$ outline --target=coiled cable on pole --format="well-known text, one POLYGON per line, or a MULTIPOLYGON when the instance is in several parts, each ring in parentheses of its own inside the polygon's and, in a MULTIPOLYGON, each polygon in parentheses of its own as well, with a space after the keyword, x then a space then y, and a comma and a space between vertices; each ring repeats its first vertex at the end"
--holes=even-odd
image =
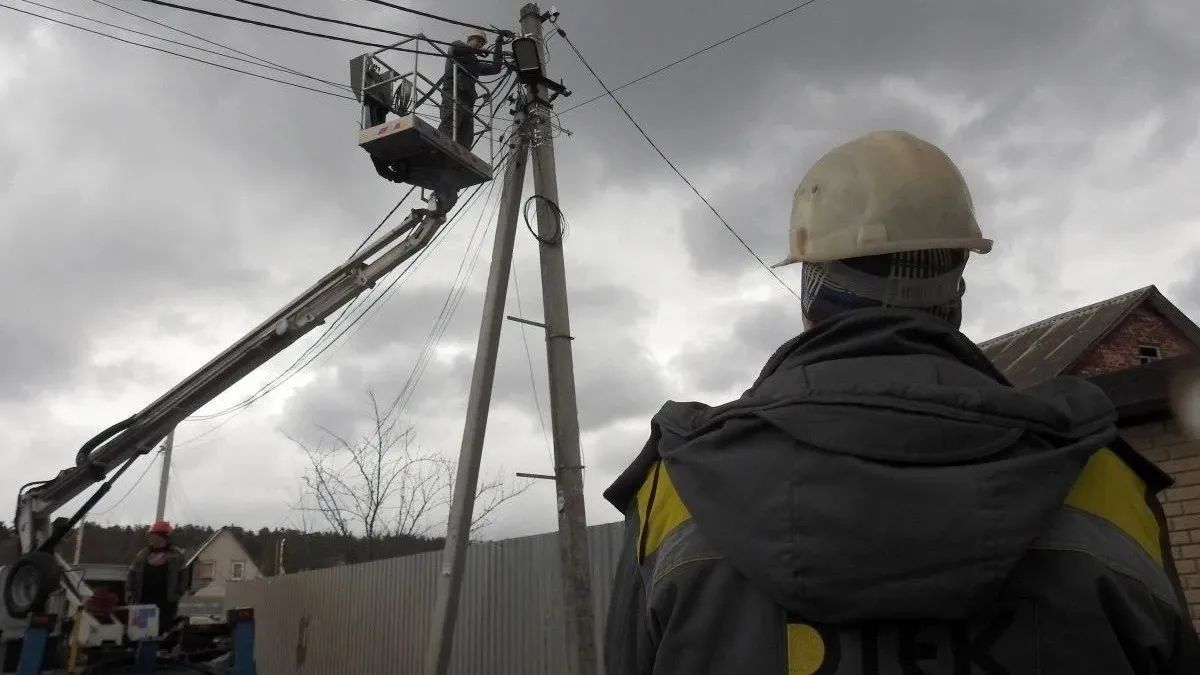
POLYGON ((543 245, 554 246, 561 244, 566 232, 566 221, 565 216, 558 205, 552 200, 542 195, 535 194, 527 198, 522 209, 525 224, 535 239, 543 245), (529 208, 535 200, 540 200, 549 206, 554 213, 557 227, 554 236, 549 238, 542 237, 530 222, 529 208))

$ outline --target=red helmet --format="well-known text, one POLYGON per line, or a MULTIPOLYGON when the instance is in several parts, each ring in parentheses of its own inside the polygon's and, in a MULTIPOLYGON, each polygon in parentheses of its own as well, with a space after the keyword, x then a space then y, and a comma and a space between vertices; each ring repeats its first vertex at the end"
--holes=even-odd
POLYGON ((155 534, 164 536, 168 536, 171 534, 172 530, 170 523, 164 520, 158 520, 153 523, 148 530, 148 534, 155 534))

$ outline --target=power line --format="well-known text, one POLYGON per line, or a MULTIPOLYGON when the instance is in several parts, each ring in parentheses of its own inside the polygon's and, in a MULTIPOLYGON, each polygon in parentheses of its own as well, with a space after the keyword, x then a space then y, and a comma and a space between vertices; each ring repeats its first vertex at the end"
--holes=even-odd
MULTIPOLYGON (((471 243, 470 240, 462 260, 443 305, 428 334, 405 382, 388 408, 387 415, 405 410, 413 395, 433 354, 456 311, 475 263, 463 278, 462 271, 465 265, 471 243), (457 288, 461 277, 463 279, 461 291, 457 288)), ((472 242, 488 210, 488 205, 495 186, 494 182, 490 185, 484 200, 484 204, 471 237, 472 242)), ((510 158, 512 153, 507 153, 498 164, 502 167, 510 158)), ((480 244, 475 253, 476 260, 484 238, 480 237, 480 244)))
POLYGON ((236 56, 159 36, 97 19, 57 8, 30 0, 20 0, 24 3, 77 18, 138 35, 199 51, 269 69, 303 76, 327 84, 340 87, 345 87, 337 83, 306 75, 281 67, 265 65, 257 61, 236 56))
POLYGON ((375 227, 375 228, 368 233, 352 253, 349 258, 353 259, 363 249, 370 240, 383 226, 415 190, 415 186, 412 186, 401 198, 375 227))
POLYGON ((415 49, 377 43, 339 36, 330 35, 231 15, 171 3, 164 0, 140 0, 140 1, 222 19, 243 23, 329 40, 402 52, 439 57, 443 57, 443 54, 415 49))
POLYGON ((168 491, 168 497, 172 499, 178 498, 178 505, 181 511, 186 510, 190 521, 199 524, 199 520, 194 519, 198 512, 193 501, 188 496, 181 473, 174 462, 169 466, 169 471, 172 481, 173 489, 168 491))
POLYGON ((165 49, 133 41, 75 24, 0 3, 0 8, 6 9, 38 18, 57 24, 72 28, 127 44, 140 47, 226 70, 326 95, 349 100, 357 100, 353 97, 335 93, 284 80, 279 79, 217 63, 165 49))
POLYGON ((642 81, 682 63, 690 59, 734 40, 739 37, 803 9, 813 4, 819 0, 807 0, 802 3, 762 21, 741 31, 693 52, 681 58, 638 77, 615 88, 608 92, 597 95, 587 100, 565 109, 559 115, 565 114, 603 98, 632 85, 642 81))
MULTIPOLYGON (((342 309, 338 317, 324 332, 320 338, 312 343, 292 364, 271 381, 261 387, 257 392, 241 402, 221 411, 203 416, 193 416, 193 420, 214 419, 221 416, 239 413, 271 393, 304 369, 337 342, 348 331, 363 320, 376 304, 404 278, 430 249, 427 247, 420 250, 380 293, 376 295, 369 305, 351 320, 350 324, 338 331, 344 320, 357 304, 360 308, 376 292, 374 288, 367 294, 359 297, 342 309), (329 341, 324 339, 333 334, 329 341)), ((383 225, 416 188, 409 190, 360 245, 356 254, 383 225)), ((189 440, 191 442, 223 426, 225 422, 189 440)), ((461 206, 455 216, 468 206, 474 193, 461 206)))
MULTIPOLYGON (((296 75, 323 82, 329 83, 331 82, 287 67, 251 53, 179 28, 146 16, 117 6, 101 0, 91 0, 96 3, 141 20, 196 39, 208 44, 222 48, 234 53, 251 58, 266 65, 275 67, 296 75)), ((338 83, 334 83, 341 88, 349 90, 349 86, 338 83)))
MULTIPOLYGON (((356 325, 360 327, 365 318, 382 299, 405 279, 423 257, 429 252, 431 247, 427 246, 419 251, 372 302, 347 325, 329 340, 315 354, 311 353, 328 335, 332 334, 341 318, 329 327, 292 365, 273 380, 262 387, 255 394, 223 411, 203 416, 195 416, 188 419, 195 420, 214 419, 221 416, 228 416, 223 421, 189 439, 176 443, 176 448, 192 444, 222 428, 242 412, 284 384, 336 344, 339 348, 345 341, 339 342, 344 335, 356 325)), ((448 220, 452 225, 456 218, 470 203, 483 186, 481 183, 448 220)), ((360 307, 369 296, 360 296, 360 307)), ((444 228, 435 235, 435 240, 448 228, 444 228)), ((352 303, 343 310, 343 315, 354 305, 352 303)))
POLYGON ((310 14, 251 0, 232 0, 235 2, 312 20, 351 27, 388 34, 399 37, 413 39, 421 39, 433 43, 449 46, 453 43, 425 37, 357 23, 333 18, 310 14))
MULTIPOLYGON (((554 467, 556 463, 554 459, 553 452, 542 409, 530 350, 526 332, 526 324, 520 324, 520 331, 529 372, 532 396, 537 412, 539 424, 541 428, 550 460, 550 466, 554 467)), ((514 268, 512 275, 517 303, 518 315, 525 317, 519 284, 519 276, 514 268)))
POLYGON ((325 331, 320 338, 312 343, 291 365, 245 400, 224 410, 204 416, 195 416, 189 419, 196 420, 212 419, 228 415, 222 422, 190 439, 176 445, 190 444, 214 432, 225 425, 235 417, 258 401, 272 393, 305 368, 341 339, 346 332, 361 322, 382 297, 407 276, 424 254, 428 251, 428 247, 420 250, 395 277, 385 289, 361 312, 351 320, 350 324, 334 335, 345 317, 356 305, 361 307, 375 291, 375 289, 355 300, 344 308, 338 318, 325 331))
POLYGON ((141 20, 167 29, 206 43, 252 59, 268 67, 309 79, 331 85, 348 91, 352 89, 347 85, 323 79, 283 65, 256 55, 179 28, 171 25, 100 0, 91 0, 96 3, 141 20))
MULTIPOLYGON (((473 254, 470 250, 464 251, 464 257, 460 264, 460 272, 465 266, 465 272, 461 277, 461 283, 452 286, 447 298, 449 304, 443 306, 443 312, 439 315, 440 327, 435 322, 436 336, 429 345, 423 361, 419 361, 406 384, 407 393, 397 409, 394 404, 388 411, 389 416, 393 409, 401 412, 407 408, 425 372, 460 305, 472 275, 475 269, 492 222, 494 221, 493 212, 489 212, 486 199, 472 236, 472 241, 479 232, 482 224, 487 223, 478 239, 473 254), (471 256, 471 262, 467 264, 467 256, 471 256)), ((491 195, 489 190, 488 200, 491 195)))
POLYGON ((647 142, 667 164, 689 187, 756 261, 782 286, 799 300, 801 296, 785 282, 749 245, 743 238, 715 208, 711 203, 667 156, 607 86, 563 30, 559 28, 559 33, 586 68, 634 126, 647 142))
POLYGON ((114 504, 104 511, 91 514, 92 519, 98 516, 106 515, 112 512, 126 500, 141 483, 148 474, 151 468, 155 465, 162 453, 160 449, 151 460, 127 492, 114 504))
MULTIPOLYGON (((297 366, 311 354, 325 338, 332 334, 337 329, 354 306, 364 301, 366 296, 360 296, 342 308, 332 323, 325 329, 320 337, 311 344, 286 368, 277 376, 263 385, 253 394, 239 402, 217 412, 201 415, 194 415, 188 418, 189 421, 202 421, 215 419, 238 411, 250 405, 283 384, 298 371, 297 366)), ((365 237, 351 255, 350 259, 355 258, 371 239, 387 222, 415 190, 415 186, 410 188, 391 209, 365 237)))
POLYGON ((430 13, 398 5, 382 0, 365 0, 368 2, 398 10, 404 12, 436 20, 455 25, 482 30, 486 32, 499 33, 507 32, 491 27, 486 27, 476 24, 456 20, 430 13))

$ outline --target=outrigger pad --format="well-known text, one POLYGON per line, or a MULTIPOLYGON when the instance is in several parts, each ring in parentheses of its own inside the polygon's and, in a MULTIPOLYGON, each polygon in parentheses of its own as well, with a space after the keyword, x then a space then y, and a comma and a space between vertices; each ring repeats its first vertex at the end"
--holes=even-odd
POLYGON ((445 189, 460 190, 492 179, 492 166, 415 115, 411 114, 394 118, 383 123, 360 131, 359 145, 376 159, 393 169, 399 181, 427 189, 445 189))

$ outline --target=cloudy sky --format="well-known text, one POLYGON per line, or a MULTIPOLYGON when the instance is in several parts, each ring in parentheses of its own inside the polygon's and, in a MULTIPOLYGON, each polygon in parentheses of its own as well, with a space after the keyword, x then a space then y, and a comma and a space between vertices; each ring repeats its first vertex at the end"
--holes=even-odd
MULTIPOLYGON (((1194 38, 1200 6, 1189 1, 819 0, 813 5, 619 93, 648 132, 766 260, 784 256, 790 194, 806 169, 824 150, 873 129, 904 128, 939 144, 962 166, 995 251, 968 266, 965 333, 981 340, 1061 311, 1154 283, 1193 317, 1200 316, 1200 191, 1194 188, 1200 169, 1200 45, 1194 38)), ((355 142, 356 104, 134 47, 0 8, 0 284, 6 300, 0 335, 0 499, 11 499, 20 483, 53 475, 94 432, 148 404, 346 257, 402 193, 378 177, 355 142)), ((665 399, 721 402, 747 387, 770 351, 801 328, 796 300, 764 271, 649 148, 611 101, 602 99, 560 117, 565 133, 556 140, 561 201, 571 227, 565 241, 590 523, 618 519, 599 494, 639 448, 651 416, 665 399)), ((422 446, 453 457, 458 451, 496 203, 481 197, 354 334, 241 414, 180 425, 169 516, 173 521, 262 526, 302 524, 296 506, 306 459, 287 436, 313 438, 318 424, 351 435, 368 419, 367 389, 390 400, 408 378, 461 267, 466 287, 404 412, 422 446)), ((561 25, 609 85, 618 85, 790 7, 787 1, 563 0, 561 25)), ((536 403, 548 414, 542 334, 527 329, 538 395, 535 400, 520 327, 505 326, 483 471, 489 476, 552 469, 536 403)), ((342 82, 357 47, 191 15, 133 0, 107 1, 307 73, 342 82)), ((461 29, 357 0, 286 4, 377 26, 453 38, 461 29)), ((506 507, 486 534, 500 538, 554 529, 554 488, 539 482, 506 507)), ((96 510, 101 522, 146 522, 154 516, 155 470, 134 487, 139 464, 96 510)), ((515 24, 517 3, 411 0, 406 4, 481 23, 515 24)), ((514 263, 525 316, 541 318, 536 243, 522 230, 514 263)), ((551 40, 550 68, 576 92, 560 109, 591 97, 600 89, 561 40, 551 40)), ((312 338, 276 358, 202 412, 218 411, 245 398, 292 363, 312 338)), ((169 32, 88 0, 38 0, 46 5, 164 36, 169 32)), ((194 0, 197 6, 345 35, 369 35, 278 16, 223 0, 194 0)), ((19 0, 3 4, 117 33, 19 0)), ((794 287, 799 269, 782 274, 794 287)))

